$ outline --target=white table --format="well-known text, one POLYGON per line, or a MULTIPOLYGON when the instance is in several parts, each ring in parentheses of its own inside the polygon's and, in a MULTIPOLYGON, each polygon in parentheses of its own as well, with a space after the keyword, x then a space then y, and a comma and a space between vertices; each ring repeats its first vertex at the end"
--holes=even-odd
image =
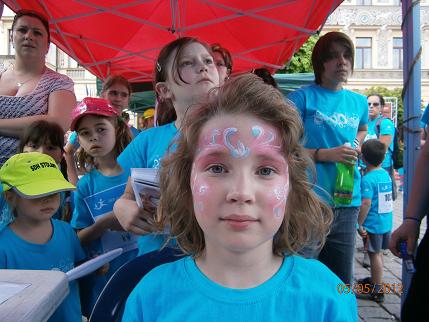
POLYGON ((25 322, 29 321, 36 322, 46 321, 53 313, 67 295, 69 291, 68 280, 65 273, 58 271, 36 270, 11 270, 13 269, 3 270, 0 269, 0 281, 12 283, 27 283, 31 285, 4 302, 0 306, 0 321, 5 322, 25 322))

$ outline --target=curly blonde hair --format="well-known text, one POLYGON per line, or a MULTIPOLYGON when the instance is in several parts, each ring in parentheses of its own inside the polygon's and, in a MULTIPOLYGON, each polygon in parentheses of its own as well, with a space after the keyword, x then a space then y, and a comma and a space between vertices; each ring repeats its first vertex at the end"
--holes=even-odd
POLYGON ((314 167, 301 142, 303 138, 303 128, 301 120, 293 104, 284 98, 282 94, 275 88, 264 83, 258 76, 251 74, 243 74, 227 81, 208 102, 201 106, 193 108, 185 118, 181 135, 174 143, 177 149, 163 160, 160 176, 161 197, 158 209, 158 217, 162 227, 170 227, 170 238, 176 238, 179 246, 183 251, 194 256, 199 256, 205 249, 204 233, 197 223, 193 206, 193 199, 190 182, 192 166, 200 133, 203 126, 213 118, 220 115, 238 116, 243 114, 252 115, 272 125, 279 131, 282 142, 282 150, 288 163, 290 187, 283 222, 274 237, 273 244, 273 253, 280 255, 296 253, 305 246, 321 247, 324 243, 332 220, 332 212, 329 206, 322 202, 312 190, 313 185, 309 182, 307 172, 309 168, 314 171, 314 167), (320 241, 316 246, 314 241, 320 241))

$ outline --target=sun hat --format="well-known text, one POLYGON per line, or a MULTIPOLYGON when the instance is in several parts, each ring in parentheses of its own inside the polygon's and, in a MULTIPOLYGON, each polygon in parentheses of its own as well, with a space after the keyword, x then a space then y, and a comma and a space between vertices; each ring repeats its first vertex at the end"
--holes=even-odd
POLYGON ((153 117, 154 117, 155 111, 155 109, 151 108, 150 108, 146 110, 145 111, 143 114, 143 119, 147 119, 153 117))
POLYGON ((0 169, 0 181, 4 192, 5 191, 12 189, 19 195, 24 198, 29 199, 39 198, 60 192, 74 190, 74 186, 66 180, 52 157, 48 155, 37 152, 24 153, 16 154, 7 160, 0 169))
POLYGON ((72 120, 70 128, 73 132, 76 130, 76 126, 79 120, 86 115, 90 115, 113 116, 120 116, 119 111, 111 105, 109 104, 107 100, 99 98, 86 97, 73 109, 72 114, 72 120))

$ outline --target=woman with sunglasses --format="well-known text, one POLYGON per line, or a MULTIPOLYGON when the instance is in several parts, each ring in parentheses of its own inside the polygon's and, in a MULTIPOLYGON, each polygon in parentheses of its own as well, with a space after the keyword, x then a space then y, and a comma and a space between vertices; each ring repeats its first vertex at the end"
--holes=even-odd
POLYGON ((45 66, 45 57, 49 50, 50 42, 49 22, 43 15, 38 12, 27 10, 21 10, 16 13, 12 25, 11 41, 15 50, 15 57, 14 62, 7 66, 0 73, 0 165, 4 163, 9 157, 16 153, 19 143, 19 138, 32 123, 42 120, 51 121, 57 123, 65 130, 69 128, 71 111, 76 104, 73 81, 66 76, 55 72, 45 66))

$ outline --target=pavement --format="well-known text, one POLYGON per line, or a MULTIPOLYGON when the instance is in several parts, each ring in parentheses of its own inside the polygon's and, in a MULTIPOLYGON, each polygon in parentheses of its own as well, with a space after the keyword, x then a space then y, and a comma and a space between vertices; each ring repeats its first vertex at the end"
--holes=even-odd
MULTIPOLYGON (((401 299, 400 295, 392 291, 385 295, 385 299, 383 303, 379 304, 373 301, 358 299, 358 307, 359 321, 371 322, 392 321, 400 321, 400 317, 401 299)), ((384 256, 384 265, 383 282, 386 286, 392 284, 398 291, 402 284, 402 260, 396 257, 389 251, 385 251, 384 256)), ((358 235, 357 237, 354 273, 355 283, 358 279, 370 276, 369 268, 364 268, 362 264, 364 255, 362 251, 362 240, 358 235)), ((395 229, 402 223, 403 209, 403 194, 398 192, 398 198, 394 202, 394 210, 393 229, 395 229)), ((426 229, 426 220, 423 220, 421 226, 420 237, 422 237, 426 229)))

